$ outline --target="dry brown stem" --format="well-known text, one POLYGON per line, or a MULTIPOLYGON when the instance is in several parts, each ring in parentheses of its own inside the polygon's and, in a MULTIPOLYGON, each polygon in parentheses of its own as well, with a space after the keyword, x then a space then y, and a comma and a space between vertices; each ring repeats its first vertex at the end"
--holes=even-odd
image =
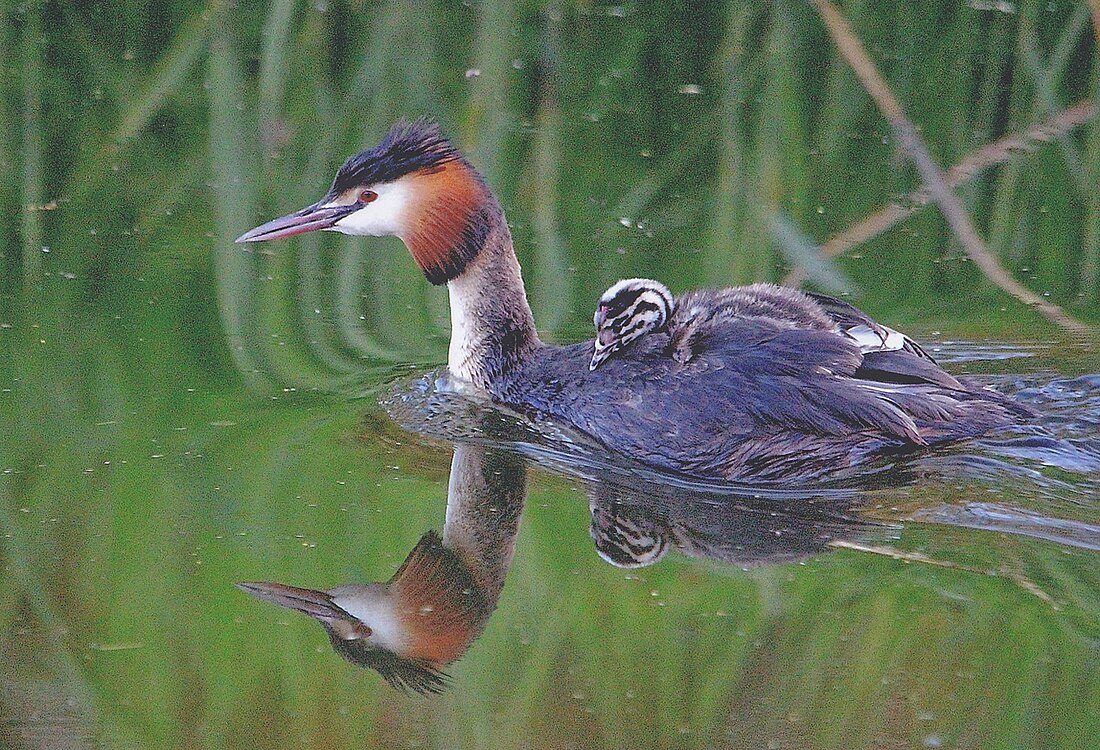
POLYGON ((842 540, 831 540, 827 545, 837 549, 845 549, 885 556, 898 561, 922 564, 974 573, 985 576, 991 573, 1005 577, 1030 594, 1044 601, 1056 610, 1060 609, 1058 603, 1038 585, 1019 572, 1003 567, 994 571, 976 568, 948 560, 939 560, 918 552, 907 552, 890 546, 880 545, 870 545, 842 540))
MULTIPOLYGON (((1040 145, 1048 143, 1096 116, 1098 109, 1096 105, 1086 100, 1070 107, 1021 133, 1008 135, 967 155, 946 172, 947 184, 953 188, 964 184, 990 168, 1006 162, 1015 155, 1036 150, 1040 145)), ((818 250, 827 257, 837 256, 884 233, 922 208, 929 202, 930 192, 922 188, 908 194, 900 201, 892 203, 825 241, 818 250)), ((791 271, 783 281, 788 285, 796 285, 805 280, 805 274, 797 268, 791 271)))
POLYGON ((936 164, 913 123, 907 118, 901 105, 879 72, 851 27, 830 0, 812 0, 838 48, 892 127, 901 146, 919 172, 931 199, 938 205, 949 225, 971 259, 991 281, 1022 302, 1035 307, 1047 318, 1066 329, 1079 333, 1090 331, 1089 327, 1072 318, 1061 308, 1016 281, 989 250, 975 228, 964 206, 948 185, 946 176, 936 164))

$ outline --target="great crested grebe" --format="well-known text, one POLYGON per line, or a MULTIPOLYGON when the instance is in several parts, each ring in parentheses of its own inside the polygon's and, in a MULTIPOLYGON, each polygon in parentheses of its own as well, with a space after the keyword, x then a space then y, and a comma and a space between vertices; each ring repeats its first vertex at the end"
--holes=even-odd
POLYGON ((328 193, 317 203, 244 233, 237 242, 272 240, 317 230, 372 236, 395 235, 402 239, 430 283, 448 286, 452 330, 447 366, 453 377, 503 403, 556 416, 591 435, 611 449, 655 467, 701 477, 737 480, 799 480, 853 466, 874 453, 893 452, 976 436, 1028 412, 1008 398, 978 386, 960 382, 906 347, 866 357, 853 339, 828 331, 793 327, 762 316, 714 326, 705 348, 684 364, 666 355, 667 334, 649 334, 595 370, 590 370, 592 342, 563 346, 544 344, 537 335, 507 222, 497 199, 473 166, 427 121, 395 125, 378 146, 352 157, 339 169, 328 193))
POLYGON ((933 359, 912 340, 900 333, 877 323, 853 306, 827 295, 809 293, 768 283, 758 283, 743 287, 690 291, 676 301, 665 285, 655 280, 635 278, 618 281, 601 296, 594 317, 596 332, 594 352, 590 366, 591 370, 632 342, 652 332, 666 332, 668 336, 667 350, 672 357, 682 363, 688 362, 706 346, 708 339, 729 325, 749 318, 769 321, 782 326, 824 331, 845 337, 854 342, 864 354, 903 350, 928 360, 933 359))

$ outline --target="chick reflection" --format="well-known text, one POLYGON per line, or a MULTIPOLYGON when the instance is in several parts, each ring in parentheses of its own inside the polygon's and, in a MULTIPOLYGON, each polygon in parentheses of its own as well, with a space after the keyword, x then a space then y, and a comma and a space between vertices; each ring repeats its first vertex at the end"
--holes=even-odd
POLYGON ((852 499, 847 495, 804 497, 786 501, 778 498, 751 498, 694 491, 678 491, 656 485, 627 487, 602 482, 589 484, 590 534, 600 557, 614 566, 630 569, 654 565, 673 548, 688 556, 736 564, 742 567, 799 560, 825 551, 831 542, 875 531, 883 532, 886 527, 861 521, 848 514, 852 499))
POLYGON ((525 462, 516 456, 482 447, 456 444, 450 475, 446 516, 442 538, 432 530, 423 536, 388 583, 348 584, 321 591, 267 582, 237 583, 241 589, 261 599, 311 616, 324 626, 337 653, 356 665, 373 668, 394 687, 419 693, 439 693, 449 680, 442 668, 461 657, 481 632, 495 609, 512 559, 526 490, 525 462))

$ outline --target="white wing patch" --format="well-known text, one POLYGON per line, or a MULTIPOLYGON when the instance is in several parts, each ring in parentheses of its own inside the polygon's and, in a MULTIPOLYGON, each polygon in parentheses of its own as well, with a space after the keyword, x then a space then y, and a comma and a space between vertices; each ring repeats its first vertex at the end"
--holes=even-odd
POLYGON ((896 351, 904 348, 906 340, 905 336, 899 332, 884 326, 876 330, 864 324, 842 329, 842 334, 854 341, 859 347, 861 353, 867 353, 877 351, 896 351))

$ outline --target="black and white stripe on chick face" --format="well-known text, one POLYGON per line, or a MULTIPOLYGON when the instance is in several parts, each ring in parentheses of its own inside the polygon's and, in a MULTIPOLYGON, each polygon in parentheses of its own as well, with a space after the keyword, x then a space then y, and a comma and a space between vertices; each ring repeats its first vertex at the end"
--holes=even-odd
POLYGON ((651 332, 661 330, 667 325, 674 308, 674 301, 667 287, 653 280, 645 279, 627 279, 616 283, 601 296, 594 318, 596 328, 595 349, 589 368, 594 371, 602 362, 635 340, 651 332))

